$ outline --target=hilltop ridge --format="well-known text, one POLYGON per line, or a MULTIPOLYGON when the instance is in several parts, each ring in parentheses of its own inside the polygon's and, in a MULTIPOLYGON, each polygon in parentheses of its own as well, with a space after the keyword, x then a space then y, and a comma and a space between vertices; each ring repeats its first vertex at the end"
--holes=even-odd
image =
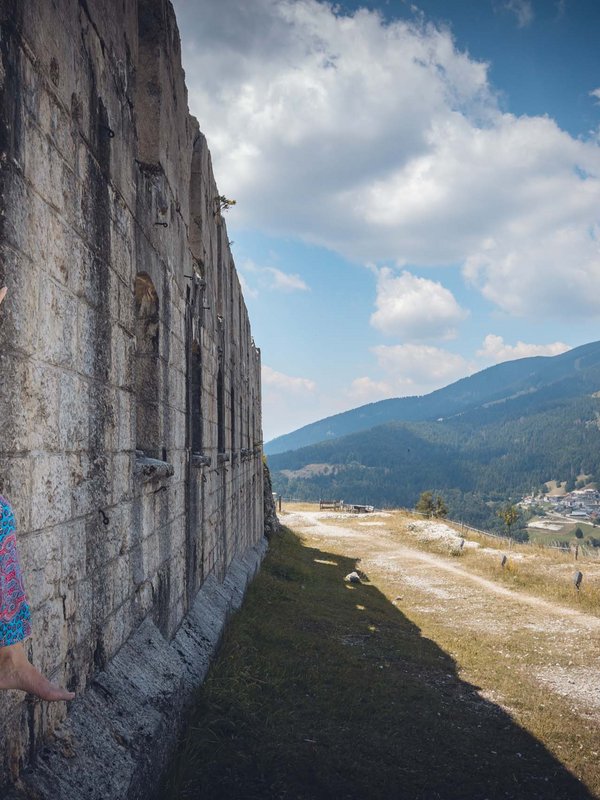
POLYGON ((600 340, 574 348, 558 356, 536 356, 505 362, 487 368, 426 395, 392 398, 368 404, 316 421, 266 443, 264 450, 267 455, 274 455, 372 428, 388 422, 436 420, 441 417, 450 417, 485 404, 507 400, 521 394, 535 392, 562 381, 585 378, 590 371, 596 370, 600 376, 600 340))

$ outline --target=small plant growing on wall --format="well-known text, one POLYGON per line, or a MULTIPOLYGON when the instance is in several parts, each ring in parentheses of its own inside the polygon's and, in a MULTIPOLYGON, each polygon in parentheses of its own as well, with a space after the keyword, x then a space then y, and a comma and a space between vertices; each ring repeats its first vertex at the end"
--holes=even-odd
POLYGON ((229 210, 232 206, 236 205, 236 200, 232 199, 228 199, 225 195, 220 195, 215 198, 215 205, 216 207, 215 214, 219 214, 223 211, 229 210))

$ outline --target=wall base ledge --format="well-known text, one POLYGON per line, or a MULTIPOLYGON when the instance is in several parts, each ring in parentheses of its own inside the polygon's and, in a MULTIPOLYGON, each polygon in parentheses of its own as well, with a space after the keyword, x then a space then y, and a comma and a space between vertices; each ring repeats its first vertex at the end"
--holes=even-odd
POLYGON ((160 780, 170 760, 193 691, 203 682, 217 650, 229 615, 241 606, 247 586, 256 574, 267 549, 267 540, 263 538, 258 544, 247 549, 242 556, 234 558, 222 584, 212 575, 205 581, 172 641, 167 641, 151 619, 147 618, 113 658, 105 670, 97 675, 84 693, 72 703, 67 718, 51 736, 34 761, 21 775, 19 781, 2 796, 4 800, 140 800, 155 797, 160 780))

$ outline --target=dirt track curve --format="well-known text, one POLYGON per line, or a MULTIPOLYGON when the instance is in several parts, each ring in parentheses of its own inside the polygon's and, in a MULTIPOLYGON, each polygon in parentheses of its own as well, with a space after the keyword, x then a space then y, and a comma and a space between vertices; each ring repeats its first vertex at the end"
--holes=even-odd
MULTIPOLYGON (((360 559, 360 568, 410 618, 422 626, 428 620, 434 627, 454 631, 454 635, 474 634, 481 646, 489 648, 494 658, 504 659, 515 680, 535 680, 547 691, 567 700, 570 710, 585 718, 600 721, 600 618, 523 592, 507 588, 476 574, 457 564, 455 559, 427 552, 400 542, 386 526, 385 513, 368 521, 351 520, 347 523, 328 524, 330 512, 294 511, 281 517, 284 524, 301 533, 310 545, 332 552, 360 559)), ((482 686, 482 694, 507 708, 511 700, 504 698, 491 686, 482 686)))

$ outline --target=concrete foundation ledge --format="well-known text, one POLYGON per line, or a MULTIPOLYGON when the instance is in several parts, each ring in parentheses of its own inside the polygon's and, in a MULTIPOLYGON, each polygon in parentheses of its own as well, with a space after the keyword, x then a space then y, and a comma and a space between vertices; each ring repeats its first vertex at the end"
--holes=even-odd
POLYGON ((232 561, 222 585, 213 576, 207 579, 172 641, 168 643, 150 619, 146 619, 112 660, 106 670, 97 675, 84 694, 73 701, 68 716, 13 787, 3 796, 3 800, 139 800, 154 797, 161 777, 169 761, 192 693, 203 681, 216 652, 229 614, 240 607, 248 584, 256 574, 267 549, 267 539, 263 540, 232 561))

